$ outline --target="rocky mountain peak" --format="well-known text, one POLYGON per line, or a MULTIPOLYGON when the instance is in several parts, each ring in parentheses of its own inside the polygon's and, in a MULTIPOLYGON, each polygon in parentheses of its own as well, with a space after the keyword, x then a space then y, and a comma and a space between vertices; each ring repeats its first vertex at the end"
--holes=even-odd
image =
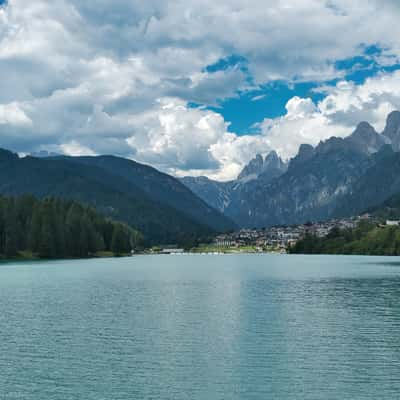
POLYGON ((249 177, 254 176, 255 178, 260 174, 262 170, 264 165, 264 161, 262 156, 258 153, 255 158, 254 158, 245 166, 241 172, 238 177, 239 180, 249 177))
POLYGON ((271 174, 274 176, 278 175, 286 170, 286 165, 276 152, 277 151, 272 151, 264 158, 259 154, 246 165, 238 176, 238 180, 250 180, 258 178, 260 175, 265 174, 269 175, 271 174))
POLYGON ((372 125, 365 121, 361 121, 357 126, 355 130, 352 134, 351 136, 353 136, 359 137, 357 136, 363 137, 367 137, 377 133, 376 132, 372 125))
POLYGON ((299 148, 298 154, 297 157, 301 158, 299 159, 308 158, 313 155, 314 151, 314 147, 312 145, 308 144, 301 144, 299 148))
POLYGON ((382 133, 385 137, 389 138, 395 151, 399 151, 400 149, 400 111, 393 111, 388 115, 385 128, 383 132, 382 133))
POLYGON ((387 142, 384 137, 376 132, 374 128, 367 122, 363 121, 358 124, 354 132, 348 137, 343 140, 347 143, 351 145, 354 149, 368 155, 375 153, 387 142))
POLYGON ((276 152, 274 150, 267 154, 266 158, 265 156, 264 164, 264 168, 271 166, 272 167, 279 167, 282 162, 282 161, 276 152))
POLYGON ((296 156, 291 159, 289 164, 289 168, 292 168, 297 166, 308 160, 315 154, 315 150, 313 146, 309 144, 301 144, 299 148, 299 150, 296 156))

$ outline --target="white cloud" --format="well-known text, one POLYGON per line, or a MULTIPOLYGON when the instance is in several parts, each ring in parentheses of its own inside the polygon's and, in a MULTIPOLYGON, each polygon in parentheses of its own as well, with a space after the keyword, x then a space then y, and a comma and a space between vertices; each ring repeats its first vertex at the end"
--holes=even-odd
POLYGON ((77 142, 77 141, 74 140, 70 142, 60 145, 60 148, 64 154, 74 156, 93 155, 97 154, 90 149, 84 146, 77 142))
POLYGON ((190 108, 181 100, 174 98, 165 98, 159 100, 158 107, 144 116, 136 127, 134 135, 127 140, 132 149, 135 159, 144 162, 149 162, 170 173, 180 176, 189 174, 196 175, 207 175, 214 179, 225 180, 234 179, 238 174, 243 166, 258 152, 266 153, 271 149, 262 135, 249 135, 239 136, 228 131, 228 125, 220 114, 207 110, 190 108))
POLYGON ((153 110, 142 115, 140 120, 131 120, 134 127, 134 134, 126 140, 133 149, 136 159, 152 163, 165 169, 176 170, 194 169, 205 170, 218 167, 218 162, 209 151, 211 145, 216 142, 225 134, 227 126, 221 115, 211 111, 190 108, 181 100, 174 98, 162 98, 153 110))
POLYGON ((286 118, 289 119, 301 119, 313 114, 316 110, 316 106, 310 98, 306 98, 306 99, 295 96, 288 101, 285 107, 287 111, 286 118))
MULTIPOLYGON (((345 81, 330 89, 326 98, 317 104, 295 96, 287 104, 287 114, 274 120, 265 120, 259 124, 260 134, 240 136, 228 131, 229 122, 216 112, 190 107, 190 101, 209 106, 275 79, 288 81, 325 80, 344 74, 335 68, 335 61, 363 53, 366 45, 377 44, 386 50, 374 56, 381 64, 390 65, 398 61, 400 54, 398 18, 400 11, 396 1, 299 0, 293 1, 228 0, 126 1, 95 0, 88 2, 77 0, 9 0, 8 5, 0 9, 0 75, 3 81, 0 96, 0 133, 2 145, 26 152, 40 148, 58 149, 69 154, 90 154, 111 153, 129 156, 175 174, 204 174, 221 179, 233 178, 256 152, 264 153, 275 147, 285 158, 293 155, 301 142, 315 143, 333 134, 344 136, 363 118, 381 128, 387 111, 400 107, 399 73, 380 75, 359 86, 345 81), (245 67, 232 65, 212 73, 205 68, 233 54, 245 57, 245 67)), ((260 100, 262 95, 252 97, 254 101, 260 100)))
POLYGON ((4 104, 4 105, 0 104, 0 125, 26 126, 33 125, 31 120, 20 107, 20 104, 13 102, 15 103, 4 104))
POLYGON ((367 79, 363 85, 357 85, 352 82, 342 81, 335 86, 322 88, 328 95, 316 105, 309 99, 302 99, 296 96, 289 100, 286 106, 287 112, 284 116, 272 120, 267 118, 258 126, 268 145, 276 150, 285 158, 289 158, 295 155, 300 144, 307 143, 314 145, 332 136, 343 137, 351 133, 359 122, 366 121, 372 124, 378 132, 382 131, 385 125, 386 118, 389 112, 400 108, 400 70, 392 73, 383 74, 367 79))
POLYGON ((266 97, 266 94, 262 94, 264 95, 257 95, 251 98, 253 99, 250 100, 254 101, 258 101, 261 100, 266 97))

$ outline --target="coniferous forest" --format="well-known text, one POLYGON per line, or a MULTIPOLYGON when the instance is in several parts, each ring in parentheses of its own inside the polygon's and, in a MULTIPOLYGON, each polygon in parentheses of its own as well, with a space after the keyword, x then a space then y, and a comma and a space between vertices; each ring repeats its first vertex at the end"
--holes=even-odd
POLYGON ((111 252, 116 255, 125 254, 140 246, 142 238, 141 234, 124 224, 110 220, 98 214, 92 209, 73 201, 69 201, 53 198, 39 200, 30 195, 18 197, 6 197, 0 196, 0 257, 9 258, 23 256, 45 258, 80 258, 93 256, 102 252, 111 252))

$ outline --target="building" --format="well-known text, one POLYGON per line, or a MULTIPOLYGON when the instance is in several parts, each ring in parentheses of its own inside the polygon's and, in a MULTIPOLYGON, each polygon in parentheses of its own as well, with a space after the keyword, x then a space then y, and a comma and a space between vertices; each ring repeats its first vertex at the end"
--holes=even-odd
POLYGON ((400 220, 387 220, 386 223, 386 225, 391 226, 400 226, 400 220))
POLYGON ((184 253, 184 249, 178 248, 165 248, 160 252, 163 254, 179 254, 184 253))

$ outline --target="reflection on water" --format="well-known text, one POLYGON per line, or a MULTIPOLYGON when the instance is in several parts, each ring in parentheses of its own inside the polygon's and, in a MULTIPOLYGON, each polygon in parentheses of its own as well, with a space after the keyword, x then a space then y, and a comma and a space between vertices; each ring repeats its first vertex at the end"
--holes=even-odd
MULTIPOLYGON (((396 267, 400 267, 400 261, 394 261, 390 259, 387 259, 383 261, 378 261, 374 263, 372 261, 371 264, 376 265, 391 266, 396 267)), ((396 258, 397 260, 397 257, 396 258)))
POLYGON ((400 272, 383 258, 280 256, 256 256, 179 256, 140 257, 127 259, 79 261, 38 264, 19 264, 0 267, 0 389, 4 399, 299 399, 396 399, 400 391, 400 272))

